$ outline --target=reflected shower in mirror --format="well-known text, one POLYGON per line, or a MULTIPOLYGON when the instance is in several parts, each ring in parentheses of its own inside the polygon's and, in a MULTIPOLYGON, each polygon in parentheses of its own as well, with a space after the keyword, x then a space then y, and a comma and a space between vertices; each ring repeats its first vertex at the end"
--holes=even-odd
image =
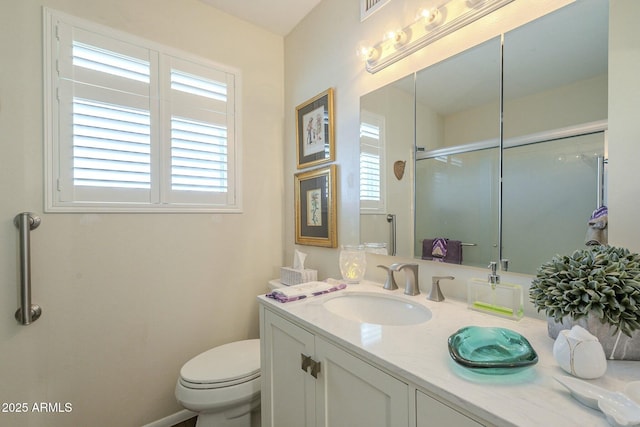
POLYGON ((607 125, 608 99, 608 0, 581 0, 504 35, 504 113, 502 221, 502 257, 510 260, 510 270, 535 275, 536 268, 557 253, 567 253, 584 246, 588 220, 595 209, 606 202, 605 182, 606 178, 605 132, 607 125))
POLYGON ((540 265, 549 260, 555 253, 569 254, 578 248, 584 247, 588 220, 597 203, 597 186, 599 163, 603 159, 604 132, 512 147, 504 149, 504 168, 503 199, 517 201, 517 203, 506 203, 503 207, 503 237, 502 242, 504 254, 510 259, 510 269, 533 274, 540 265))
POLYGON ((416 73, 416 122, 415 229, 414 256, 423 259, 437 259, 442 250, 437 243, 445 239, 444 261, 486 267, 491 260, 497 259, 498 237, 498 176, 500 152, 500 95, 501 41, 496 38, 416 73))

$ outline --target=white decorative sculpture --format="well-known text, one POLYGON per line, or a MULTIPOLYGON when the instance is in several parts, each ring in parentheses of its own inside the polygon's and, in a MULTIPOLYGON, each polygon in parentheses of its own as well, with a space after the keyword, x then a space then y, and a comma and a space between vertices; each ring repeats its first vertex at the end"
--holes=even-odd
POLYGON ((596 337, 580 326, 576 325, 571 330, 561 330, 554 343, 553 350, 554 357, 562 369, 574 376, 585 379, 594 379, 602 376, 606 372, 607 366, 606 358, 602 346, 596 337))

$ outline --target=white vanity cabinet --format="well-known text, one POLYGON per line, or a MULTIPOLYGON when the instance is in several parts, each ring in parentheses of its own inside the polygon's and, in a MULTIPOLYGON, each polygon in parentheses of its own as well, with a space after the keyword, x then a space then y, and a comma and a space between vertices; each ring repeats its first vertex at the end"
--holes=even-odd
MULTIPOLYGON (((580 404, 553 378, 563 372, 555 362, 545 320, 525 317, 519 323, 467 309, 467 303, 448 299, 442 303, 429 302, 423 295, 409 296, 384 290, 381 285, 364 281, 333 295, 321 295, 289 303, 282 303, 262 295, 258 297, 261 333, 262 393, 262 427, 360 427, 381 426, 400 427, 555 426, 559 425, 607 427, 608 423, 604 415, 580 404), (532 368, 512 376, 489 376, 477 374, 455 365, 448 353, 447 340, 452 333, 468 325, 510 328, 526 337, 535 348, 541 362, 532 368), (374 294, 408 301, 413 305, 424 305, 434 316, 427 322, 403 326, 370 324, 342 317, 328 309, 327 302, 351 292, 355 295, 374 294)), ((607 361, 607 374, 593 383, 613 391, 622 390, 629 381, 640 381, 640 370, 637 363, 625 361, 607 361)))
POLYGON ((444 426, 467 427, 479 427, 483 425, 466 416, 438 400, 433 398, 418 390, 416 393, 416 427, 435 427, 444 426))
POLYGON ((261 308, 262 368, 262 427, 310 427, 314 426, 331 427, 409 427, 409 386, 361 359, 350 354, 326 340, 290 322, 267 309, 261 308))

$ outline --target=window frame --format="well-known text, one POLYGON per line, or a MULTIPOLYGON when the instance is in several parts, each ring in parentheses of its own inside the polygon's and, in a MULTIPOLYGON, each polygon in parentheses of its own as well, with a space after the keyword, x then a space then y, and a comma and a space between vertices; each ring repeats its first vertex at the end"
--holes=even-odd
MULTIPOLYGON (((241 95, 242 77, 239 69, 225 65, 127 33, 47 8, 43 6, 43 53, 44 163, 44 212, 109 213, 113 212, 180 213, 242 213, 242 174, 241 95), (60 28, 71 28, 90 32, 118 43, 130 44, 136 48, 147 49, 154 55, 152 67, 149 112, 152 116, 151 159, 152 187, 146 200, 141 202, 134 197, 123 201, 105 200, 93 201, 61 200, 61 175, 63 164, 61 153, 74 147, 72 141, 63 139, 61 121, 61 106, 58 102, 62 84, 59 74, 58 48, 60 28), (171 92, 178 92, 170 88, 171 63, 180 63, 227 76, 227 84, 231 81, 224 121, 226 125, 229 153, 227 159, 227 191, 218 193, 179 191, 171 189, 171 92)), ((100 194, 99 187, 87 187, 96 194, 100 194)), ((126 196, 126 192, 116 188, 110 190, 126 196)), ((181 72, 189 72, 190 69, 175 68, 181 72)), ((180 108, 192 106, 181 102, 180 108)), ((67 139, 71 133, 67 130, 67 139)))

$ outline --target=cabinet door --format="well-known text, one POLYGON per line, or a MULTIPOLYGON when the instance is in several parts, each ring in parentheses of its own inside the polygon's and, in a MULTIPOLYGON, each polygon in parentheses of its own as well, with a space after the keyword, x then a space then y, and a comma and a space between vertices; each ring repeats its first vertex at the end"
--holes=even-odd
POLYGON ((264 310, 263 326, 261 330, 263 351, 261 364, 262 368, 262 427, 292 427, 315 426, 315 379, 301 368, 301 354, 314 356, 314 336, 307 331, 289 322, 267 310, 264 310))
POLYGON ((416 395, 417 423, 417 427, 436 427, 445 426, 468 427, 480 427, 482 425, 435 399, 417 390, 416 395))
POLYGON ((360 359, 316 336, 316 360, 321 361, 321 370, 317 380, 317 427, 407 427, 409 423, 408 416, 408 385, 400 381, 360 359))

